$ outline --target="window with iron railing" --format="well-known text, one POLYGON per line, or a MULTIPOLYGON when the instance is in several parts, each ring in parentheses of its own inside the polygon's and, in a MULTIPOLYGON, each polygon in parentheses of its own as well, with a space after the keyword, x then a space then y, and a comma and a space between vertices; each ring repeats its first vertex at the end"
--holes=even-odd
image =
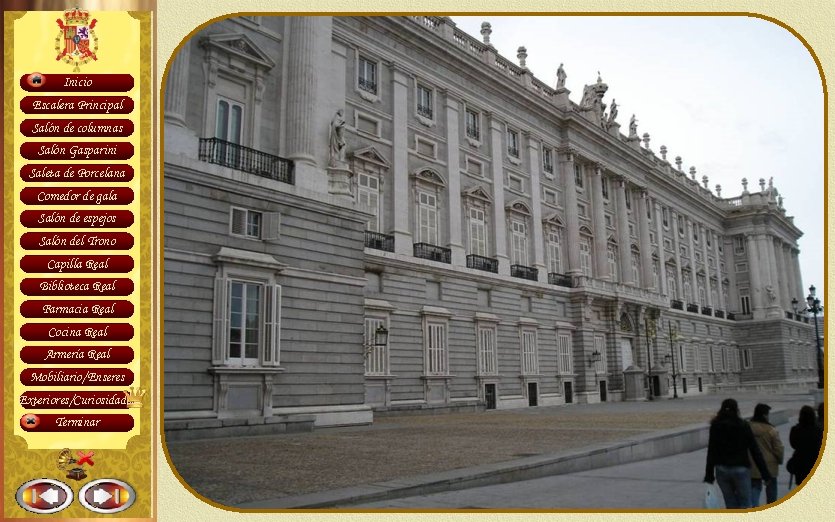
POLYGON ((199 160, 234 169, 290 184, 294 183, 294 168, 292 160, 286 159, 216 138, 200 138, 199 143, 199 149, 198 156, 199 160))
POLYGON ((427 87, 419 84, 417 88, 417 114, 430 120, 433 120, 433 91, 427 87))
POLYGON ((478 112, 468 109, 466 111, 465 127, 466 125, 466 135, 471 138, 477 141, 480 141, 480 115, 478 112))
POLYGON ((358 62, 358 87, 363 90, 372 94, 377 94, 377 63, 365 57, 360 56, 358 62))

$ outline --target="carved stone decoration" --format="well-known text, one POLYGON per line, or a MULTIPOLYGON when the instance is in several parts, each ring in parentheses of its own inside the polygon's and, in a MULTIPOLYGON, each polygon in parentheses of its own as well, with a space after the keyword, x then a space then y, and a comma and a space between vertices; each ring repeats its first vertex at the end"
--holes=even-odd
POLYGON ((592 320, 593 316, 593 307, 594 297, 587 297, 583 309, 583 314, 586 321, 592 320))
POLYGON ((629 133, 628 138, 632 140, 639 140, 637 129, 637 120, 634 113, 632 115, 629 124, 629 133))
POLYGON ((619 328, 621 332, 633 333, 635 332, 634 328, 633 323, 628 313, 624 312, 620 315, 619 328))
POLYGON ((766 285, 765 288, 766 295, 767 295, 771 303, 775 303, 777 298, 776 294, 773 287, 770 285, 766 285))
POLYGON ((490 36, 492 32, 491 25, 489 22, 484 22, 481 24, 481 28, 480 32, 483 38, 483 43, 486 45, 490 45, 490 36))
POLYGON ((353 175, 346 160, 346 143, 344 135, 344 130, 346 122, 343 116, 343 110, 339 108, 336 112, 331 122, 329 132, 329 162, 327 170, 328 174, 328 190, 330 194, 342 196, 353 197, 353 192, 351 188, 351 183, 353 175))
POLYGON ((565 83, 567 75, 561 62, 557 70, 557 77, 556 90, 565 89, 565 83))

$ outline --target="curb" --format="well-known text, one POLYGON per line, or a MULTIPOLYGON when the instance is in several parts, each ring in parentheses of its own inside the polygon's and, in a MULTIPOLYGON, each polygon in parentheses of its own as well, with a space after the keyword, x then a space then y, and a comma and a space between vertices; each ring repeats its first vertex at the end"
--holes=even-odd
MULTIPOLYGON (((687 426, 640 435, 616 442, 584 447, 579 449, 466 468, 397 479, 389 481, 301 495, 242 503, 234 506, 243 509, 315 509, 343 507, 380 501, 540 478, 548 476, 579 472, 645 460, 649 460, 697 450, 707 446, 710 425, 700 423, 687 426)), ((770 412, 770 420, 775 426, 788 422, 790 415, 787 410, 775 409, 770 412)))

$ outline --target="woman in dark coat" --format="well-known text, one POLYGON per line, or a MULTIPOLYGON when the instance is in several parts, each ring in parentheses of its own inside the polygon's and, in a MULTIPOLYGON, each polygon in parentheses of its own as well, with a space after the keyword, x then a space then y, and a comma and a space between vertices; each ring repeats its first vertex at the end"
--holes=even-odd
POLYGON ((749 424, 740 417, 738 405, 735 400, 730 398, 723 401, 720 410, 711 422, 710 428, 706 466, 704 481, 711 484, 716 480, 722 493, 727 509, 752 507, 751 474, 749 454, 760 471, 762 480, 766 484, 773 480, 749 424))
POLYGON ((817 424, 814 409, 808 405, 802 407, 799 412, 798 423, 791 428, 789 440, 794 453, 790 460, 789 471, 795 475, 795 481, 798 486, 809 475, 817 460, 822 442, 822 430, 817 424))

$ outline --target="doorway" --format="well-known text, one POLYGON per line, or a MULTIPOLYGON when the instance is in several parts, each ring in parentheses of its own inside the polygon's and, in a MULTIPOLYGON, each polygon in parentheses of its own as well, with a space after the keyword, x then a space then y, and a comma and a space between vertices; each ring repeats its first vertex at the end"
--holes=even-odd
POLYGON ((496 409, 496 384, 484 384, 484 394, 487 411, 488 410, 496 409))
POLYGON ((625 370, 634 364, 634 359, 633 354, 632 343, 631 339, 627 338, 622 338, 620 341, 621 356, 622 362, 622 370, 625 370))
POLYGON ((573 403, 573 383, 571 382, 565 382, 564 385, 564 390, 565 402, 568 403, 573 403))
POLYGON ((702 378, 700 377, 698 377, 698 391, 701 393, 703 391, 703 387, 702 378))
POLYGON ((600 397, 600 401, 602 402, 606 402, 607 400, 607 381, 603 380, 599 382, 600 397))
POLYGON ((686 394, 687 392, 687 380, 686 378, 682 378, 682 393, 686 394))
POLYGON ((652 392, 653 396, 657 397, 661 395, 661 388, 660 383, 661 385, 660 379, 658 375, 654 375, 653 377, 652 375, 652 392))
POLYGON ((538 388, 537 383, 528 383, 528 392, 529 406, 533 407, 538 405, 538 397, 537 390, 538 388))

